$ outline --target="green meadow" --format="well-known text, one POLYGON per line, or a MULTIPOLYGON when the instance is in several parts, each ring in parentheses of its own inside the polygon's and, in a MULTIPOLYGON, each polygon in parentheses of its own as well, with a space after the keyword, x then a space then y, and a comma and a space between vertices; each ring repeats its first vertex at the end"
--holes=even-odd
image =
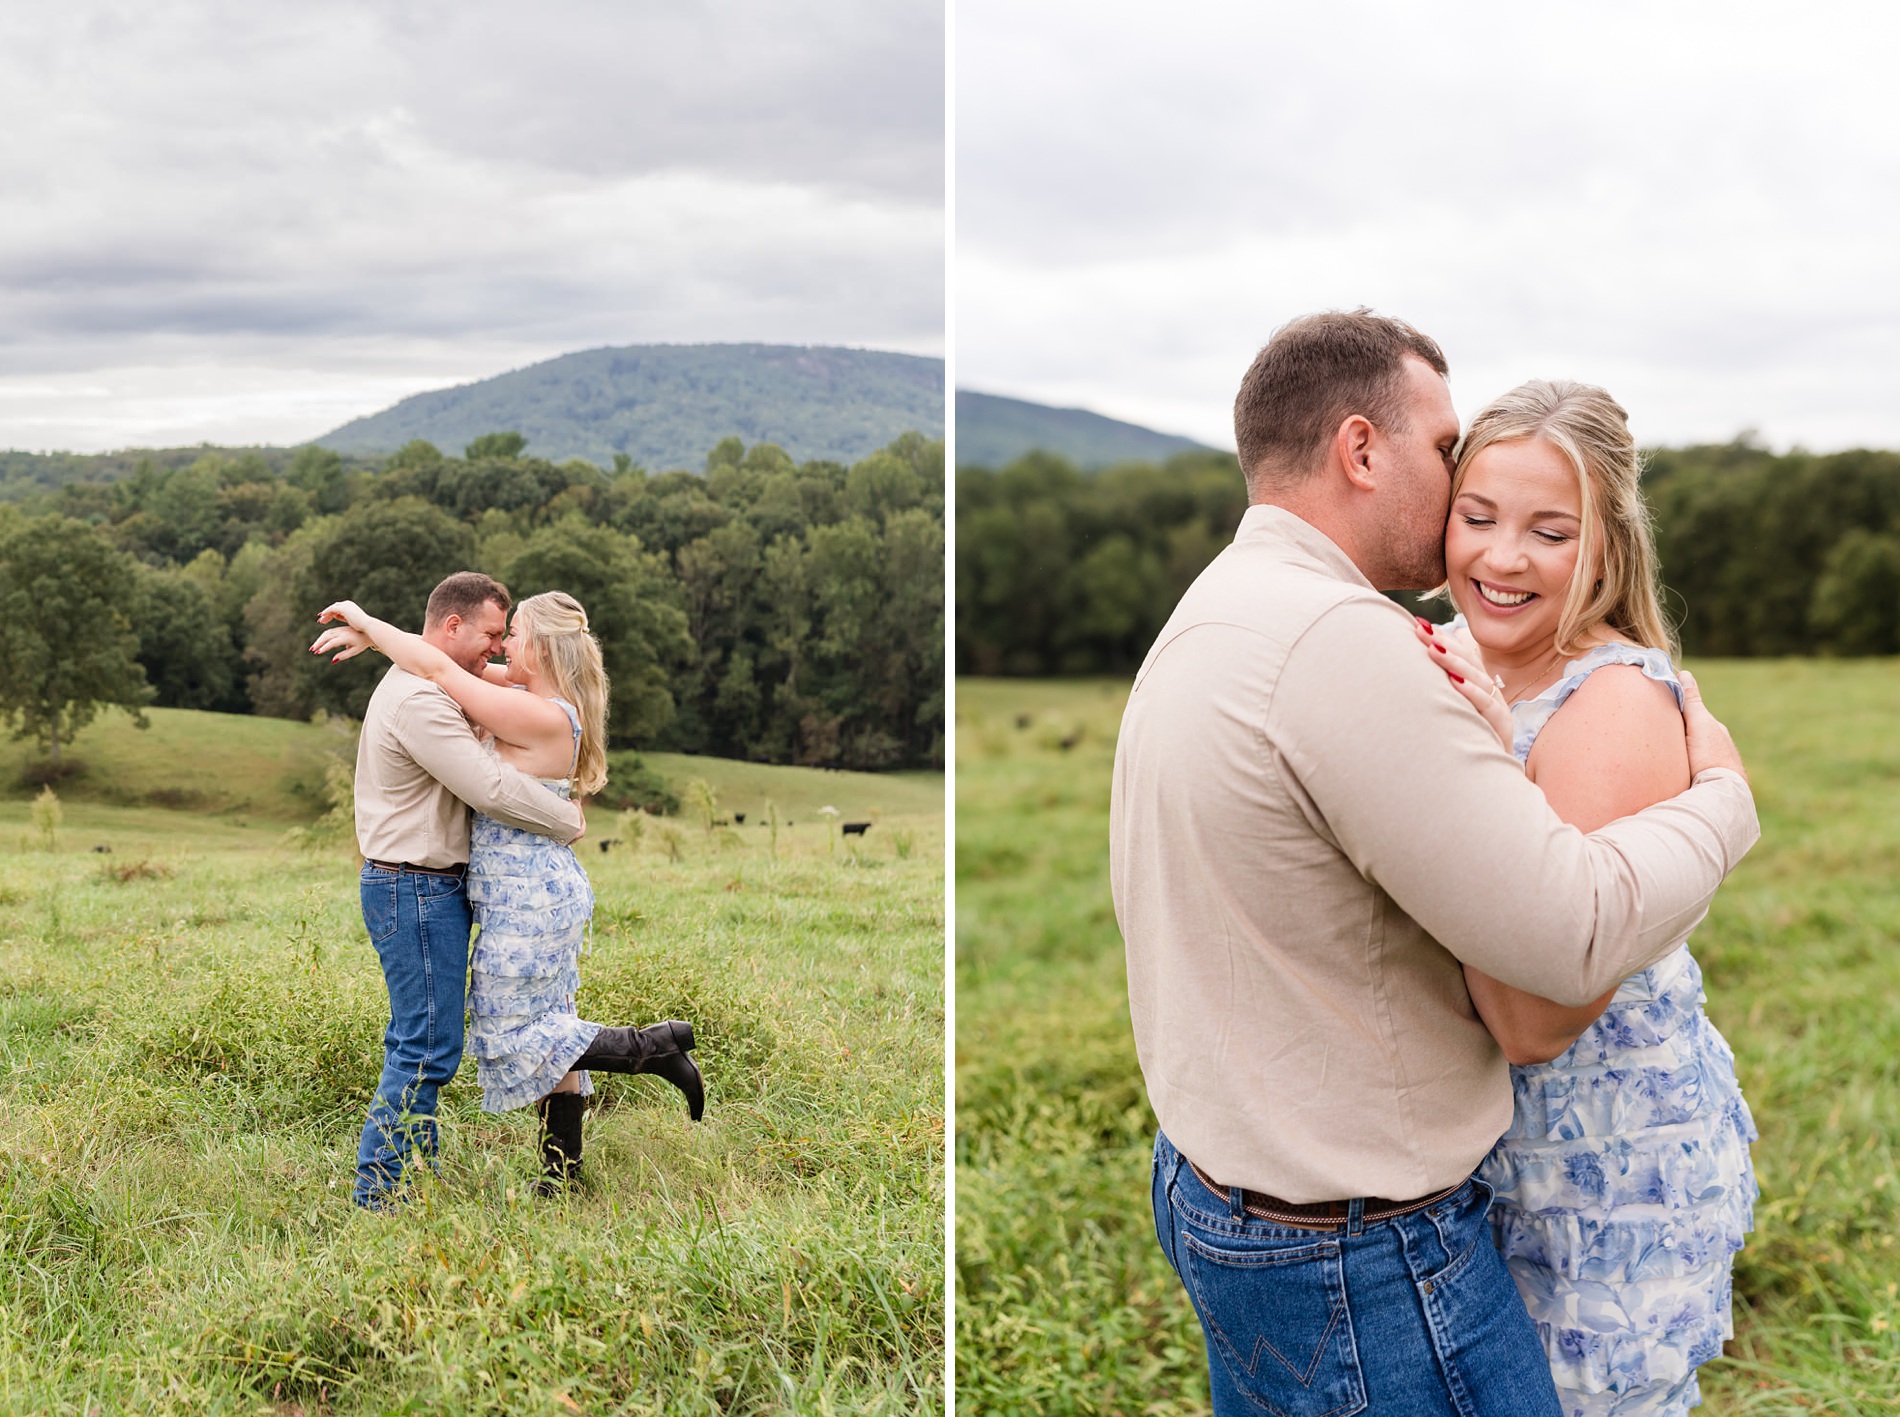
POLYGON ((325 763, 350 745, 340 727, 156 710, 146 733, 109 713, 75 743, 87 772, 63 780, 56 832, 22 792, 0 803, 0 1412, 643 1414, 913 1412, 943 1403, 942 777, 879 777, 667 757, 662 772, 711 786, 714 810, 665 819, 595 813, 581 850, 599 898, 579 1010, 607 1022, 694 1021, 709 1094, 705 1121, 692 1125, 677 1092, 653 1078, 603 1078, 587 1124, 586 1182, 563 1198, 538 1199, 532 1113, 482 1114, 471 1064, 443 1094, 441 1163, 396 1214, 361 1213, 349 1202, 356 1137, 379 1068, 387 999, 359 914, 350 843, 297 844, 289 829, 321 812, 325 763), (840 837, 837 819, 875 822, 863 837, 840 837))
MULTIPOLYGON (((1206 1409, 1205 1354, 1193 1314, 1154 1240, 1146 1193, 1153 1128, 1129 1034, 1121 946, 1109 896, 1106 841, 1111 765, 1123 683, 964 680, 957 696, 956 1378, 958 1407, 966 1413, 1180 1415, 1206 1409)), ((1881 1415, 1900 1411, 1900 1166, 1900 719, 1900 662, 1890 660, 1692 661, 1710 704, 1732 729, 1750 766, 1765 836, 1725 887, 1692 943, 1706 975, 1709 1013, 1735 1049, 1744 1088, 1762 1134, 1753 1152, 1763 1190, 1754 1233, 1736 1261, 1735 1340, 1703 1374, 1706 1413, 1881 1415)))

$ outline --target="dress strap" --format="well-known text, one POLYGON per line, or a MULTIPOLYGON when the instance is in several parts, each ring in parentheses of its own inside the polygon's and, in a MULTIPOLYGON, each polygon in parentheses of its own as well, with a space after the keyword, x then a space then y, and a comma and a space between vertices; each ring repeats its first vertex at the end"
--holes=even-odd
POLYGON ((1535 698, 1512 705, 1514 731, 1513 752, 1520 762, 1526 761, 1541 729, 1593 672, 1609 665, 1637 666, 1648 679, 1670 686, 1679 712, 1684 706, 1684 696, 1680 681, 1666 651, 1622 643, 1611 643, 1598 646, 1565 665, 1558 682, 1535 698))
MULTIPOLYGON (((1646 677, 1670 686, 1679 711, 1684 708, 1684 694, 1675 669, 1664 650, 1616 642, 1597 646, 1564 665, 1558 681, 1538 696, 1510 706, 1514 728, 1513 753, 1520 763, 1526 762, 1540 730, 1595 670, 1615 663, 1638 666, 1646 677)), ((1454 617, 1446 629, 1469 629, 1462 613, 1454 617)))

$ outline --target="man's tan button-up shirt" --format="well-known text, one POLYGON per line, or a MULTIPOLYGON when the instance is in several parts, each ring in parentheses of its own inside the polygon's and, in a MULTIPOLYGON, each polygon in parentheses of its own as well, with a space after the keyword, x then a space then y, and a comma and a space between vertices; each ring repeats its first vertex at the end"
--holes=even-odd
POLYGON ((1126 950, 1133 1030, 1151 1102, 1169 1139, 1214 1179, 1299 1203, 1364 1196, 1415 1198, 1461 1182, 1509 1125, 1513 1099, 1503 1054, 1476 1015, 1463 982, 1461 959, 1509 984, 1569 1004, 1583 1004, 1670 951, 1704 914, 1718 885, 1760 834, 1751 794, 1739 773, 1706 771, 1685 794, 1587 836, 1563 822, 1418 643, 1407 612, 1375 591, 1335 542, 1284 509, 1251 507, 1234 540, 1188 590, 1139 670, 1118 740, 1111 812, 1111 881, 1126 950))
POLYGON ((568 843, 584 829, 580 808, 501 760, 478 742, 461 710, 445 692, 424 679, 393 666, 377 687, 366 710, 359 740, 355 781, 355 819, 360 852, 368 859, 440 868, 468 862, 470 806, 502 822, 568 843))

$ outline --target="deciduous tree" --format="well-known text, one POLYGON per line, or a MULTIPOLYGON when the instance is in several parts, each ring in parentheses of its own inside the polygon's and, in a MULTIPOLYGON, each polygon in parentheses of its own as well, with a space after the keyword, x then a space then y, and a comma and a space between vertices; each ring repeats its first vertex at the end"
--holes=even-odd
POLYGON ((106 705, 123 708, 141 728, 153 692, 137 659, 140 641, 131 621, 138 594, 133 562, 94 528, 63 516, 12 519, 0 529, 0 711, 15 727, 15 736, 36 738, 58 763, 64 745, 106 705))

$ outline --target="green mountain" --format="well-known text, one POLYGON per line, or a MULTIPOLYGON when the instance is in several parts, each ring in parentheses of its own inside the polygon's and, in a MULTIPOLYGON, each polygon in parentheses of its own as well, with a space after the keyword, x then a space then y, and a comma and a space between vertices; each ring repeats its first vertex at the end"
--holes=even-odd
POLYGON ((944 363, 939 359, 841 347, 707 344, 611 347, 573 353, 471 384, 412 396, 379 413, 346 424, 314 441, 341 453, 389 453, 413 439, 424 439, 453 454, 484 432, 512 430, 525 436, 530 454, 559 462, 577 456, 607 467, 620 453, 653 471, 702 468, 709 450, 726 437, 779 444, 796 460, 857 461, 909 430, 940 438, 944 429, 944 363))
POLYGON ((1185 437, 1165 434, 1080 409, 1059 409, 1021 400, 960 389, 956 391, 956 458, 959 466, 999 468, 1034 449, 1057 454, 1088 470, 1128 461, 1162 461, 1178 453, 1202 449, 1204 445, 1185 437))

